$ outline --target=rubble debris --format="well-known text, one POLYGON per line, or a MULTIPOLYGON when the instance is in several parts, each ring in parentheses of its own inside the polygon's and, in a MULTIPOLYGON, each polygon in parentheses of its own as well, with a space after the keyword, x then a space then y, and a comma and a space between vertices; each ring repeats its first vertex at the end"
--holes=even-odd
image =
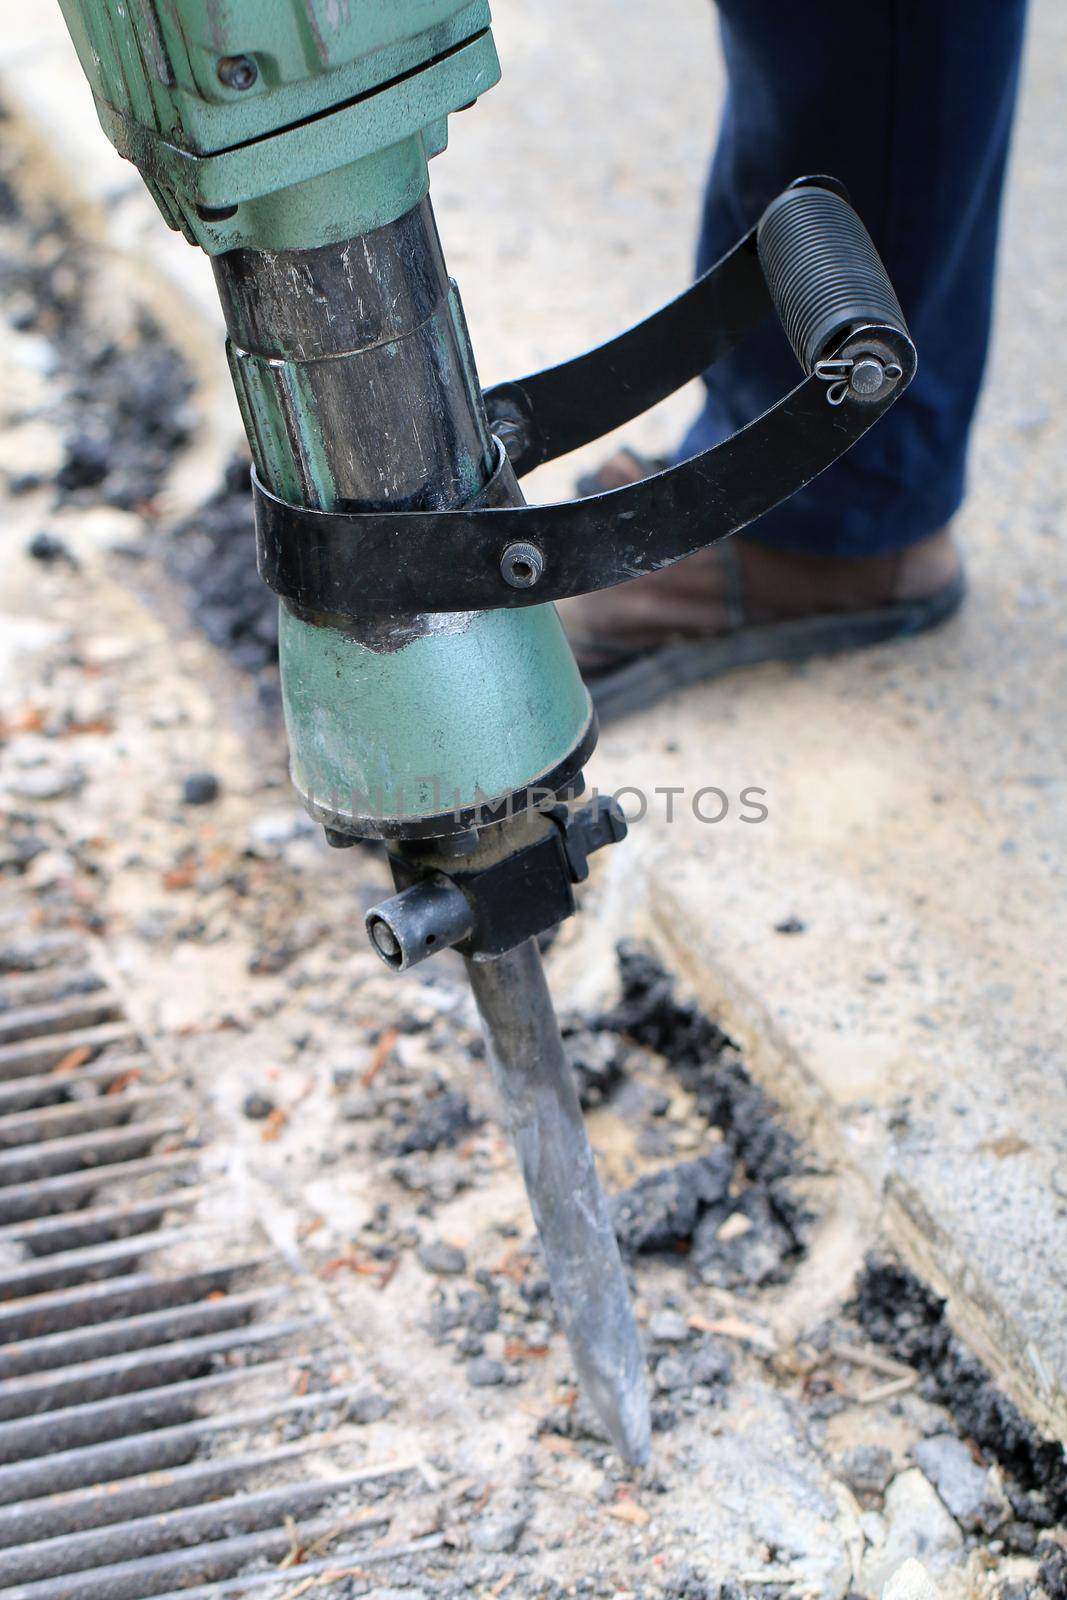
POLYGON ((459 1276, 467 1271, 467 1258, 465 1252, 459 1247, 444 1240, 423 1242, 418 1248, 417 1253, 418 1260, 425 1270, 439 1276, 459 1276))
POLYGON ((483 1119, 473 1117, 468 1097, 461 1092, 447 1089, 427 1096, 414 1107, 406 1106, 395 1114, 393 1131, 381 1135, 375 1142, 375 1148, 388 1155, 400 1157, 417 1153, 429 1153, 445 1146, 451 1146, 480 1127, 483 1119))
POLYGON ((861 1496, 882 1495, 893 1475, 893 1456, 886 1447, 874 1445, 860 1445, 847 1452, 842 1461, 840 1470, 842 1478, 855 1493, 861 1496))
POLYGON ((190 590, 193 614, 211 642, 228 653, 243 670, 259 678, 277 662, 278 600, 259 577, 256 565, 253 508, 249 485, 250 462, 246 455, 232 459, 217 489, 192 517, 175 528, 167 549, 168 562, 190 590))
POLYGON ((26 552, 30 557, 44 565, 54 565, 62 562, 75 569, 78 564, 68 546, 61 537, 47 530, 39 530, 27 543, 26 552))
POLYGON ((369 1390, 354 1397, 346 1403, 345 1412, 347 1420, 358 1426, 367 1426, 383 1419, 393 1409, 391 1400, 384 1394, 376 1390, 369 1390))
POLYGON ((923 1564, 914 1558, 909 1558, 893 1573, 883 1588, 881 1600, 938 1600, 938 1589, 923 1564))
POLYGON ((699 1219, 709 1207, 723 1207, 736 1166, 732 1154, 723 1144, 702 1158, 681 1163, 646 1176, 616 1197, 613 1203, 613 1224, 622 1249, 630 1254, 671 1250, 693 1237, 699 1219))
POLYGON ((270 1117, 276 1108, 273 1099, 259 1091, 252 1091, 245 1098, 242 1104, 243 1115, 250 1120, 262 1121, 270 1117))
POLYGON ((209 771, 202 771, 189 774, 184 778, 182 786, 182 800, 185 805, 198 806, 211 803, 218 798, 220 790, 219 780, 215 774, 209 771))
POLYGON ((978 1463, 965 1443, 952 1434, 939 1434, 920 1441, 912 1451, 915 1461, 930 1480, 955 1519, 965 1530, 992 1533, 1010 1514, 1008 1504, 991 1471, 978 1463))
POLYGON ((1039 1585, 1049 1600, 1067 1600, 1067 1547, 1048 1541, 1042 1543, 1038 1550, 1041 1558, 1037 1576, 1039 1585))
POLYGON ((515 1549, 526 1527, 528 1519, 523 1513, 510 1516, 498 1516, 483 1518, 472 1525, 470 1532, 470 1542, 474 1548, 484 1553, 506 1553, 515 1549))
POLYGON ((732 1357, 725 1345, 715 1339, 706 1339, 690 1350, 673 1352, 664 1356, 657 1362, 654 1372, 654 1381, 657 1389, 663 1392, 690 1390, 698 1386, 713 1390, 723 1390, 731 1381, 733 1369, 732 1357))
POLYGON ((504 1362, 487 1356, 476 1356, 467 1362, 466 1371, 467 1381, 473 1388, 494 1387, 506 1383, 509 1377, 509 1369, 504 1362))
POLYGON ((663 1056, 710 1126, 718 1131, 722 1141, 706 1155, 643 1177, 614 1200, 615 1227, 622 1247, 627 1253, 681 1252, 693 1275, 709 1285, 741 1289, 784 1280, 803 1252, 808 1213, 792 1192, 791 1182, 801 1171, 799 1145, 761 1089, 752 1081, 728 1035, 693 1003, 676 1000, 673 979, 646 948, 625 941, 617 949, 622 989, 621 1001, 593 1021, 594 1030, 625 1037, 663 1056))
POLYGON ((675 1344, 687 1341, 691 1335, 691 1329, 685 1317, 679 1312, 669 1309, 664 1309, 653 1314, 648 1323, 648 1336, 651 1341, 675 1344))
POLYGON ((81 769, 72 765, 42 763, 11 774, 6 780, 6 787, 10 794, 21 800, 32 801, 45 801, 70 797, 78 792, 85 782, 85 776, 81 769))
POLYGON ((587 1021, 577 1016, 565 1016, 560 1019, 560 1030, 567 1058, 574 1073, 583 1110, 589 1110, 607 1102, 625 1076, 625 1052, 617 1034, 590 1026, 587 1021))
POLYGON ((878 1594, 906 1560, 917 1558, 935 1572, 953 1563, 963 1546, 963 1535, 929 1481, 918 1468, 910 1468, 894 1478, 887 1490, 885 1501, 885 1533, 883 1541, 868 1550, 862 1561, 859 1588, 863 1594, 878 1594))
POLYGON ((1067 1464, 1061 1444, 1041 1436, 951 1330, 945 1315, 946 1304, 901 1263, 871 1255, 858 1281, 855 1299, 850 1308, 869 1338, 921 1373, 923 1395, 948 1409, 962 1434, 1005 1470, 1005 1488, 1016 1521, 1046 1528, 1067 1520, 1067 1464))

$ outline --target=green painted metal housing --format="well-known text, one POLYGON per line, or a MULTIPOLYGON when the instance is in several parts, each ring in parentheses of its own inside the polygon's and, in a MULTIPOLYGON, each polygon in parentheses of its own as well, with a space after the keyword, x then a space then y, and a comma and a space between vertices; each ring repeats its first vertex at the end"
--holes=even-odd
POLYGON ((106 132, 119 151, 139 167, 167 222, 212 254, 243 246, 265 249, 303 248, 337 241, 392 221, 415 204, 427 186, 427 161, 446 146, 448 114, 474 100, 500 77, 487 0, 231 0, 59 0, 106 132), (253 81, 244 89, 227 85, 219 65, 239 56, 254 64, 253 81))
POLYGON ((280 613, 280 666, 293 781, 309 810, 329 826, 388 837, 409 824, 442 817, 439 833, 454 831, 455 815, 546 781, 592 734, 592 708, 554 606, 441 618, 441 631, 425 634, 392 651, 373 650, 340 631, 300 621, 283 606, 280 613))
MULTIPOLYGON (((308 256, 404 224, 428 187, 427 161, 447 143, 447 114, 476 100, 500 76, 486 0, 60 0, 106 132, 122 154, 137 165, 168 223, 214 256, 221 284, 243 251, 259 257, 254 273, 291 251, 304 273, 316 271, 308 256), (232 58, 244 58, 243 89, 227 82, 232 58)), ((280 666, 294 782, 312 811, 327 821, 382 835, 523 791, 563 772, 567 780, 595 737, 590 700, 553 607, 408 620, 383 634, 303 620, 281 606, 280 666)), ((489 474, 492 452, 460 302, 439 261, 440 284, 431 313, 393 330, 386 314, 378 331, 314 349, 230 339, 230 367, 256 464, 263 480, 288 499, 332 508, 347 496, 333 469, 357 416, 337 400, 348 363, 401 365, 397 339, 419 337, 437 390, 470 424, 447 474, 453 504, 475 495, 489 474)), ((403 382, 383 372, 383 388, 403 396, 403 382)))

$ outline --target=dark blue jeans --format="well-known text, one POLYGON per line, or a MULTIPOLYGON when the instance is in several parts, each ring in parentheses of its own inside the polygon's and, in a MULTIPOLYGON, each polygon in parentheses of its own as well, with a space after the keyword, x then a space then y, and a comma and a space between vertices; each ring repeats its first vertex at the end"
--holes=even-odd
MULTIPOLYGON (((990 329, 998 219, 1017 86, 1026 0, 718 0, 729 88, 708 183, 699 247, 699 270, 703 271, 757 219, 768 200, 797 175, 824 172, 841 178, 885 261, 918 348, 919 372, 907 393, 848 455, 751 530, 758 542, 814 554, 860 556, 898 549, 945 526, 963 499, 967 441, 984 368, 990 329)), ((706 375, 707 402, 679 454, 692 455, 757 415, 800 378, 795 359, 774 319, 706 375)))

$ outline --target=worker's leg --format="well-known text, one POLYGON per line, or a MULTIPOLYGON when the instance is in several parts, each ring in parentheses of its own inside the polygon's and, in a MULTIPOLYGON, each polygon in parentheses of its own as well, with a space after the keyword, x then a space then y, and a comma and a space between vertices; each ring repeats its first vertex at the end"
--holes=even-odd
MULTIPOLYGON (((743 535, 652 576, 573 602, 567 619, 584 671, 605 672, 635 654, 660 651, 656 682, 691 681, 742 661, 796 657, 916 632, 949 616, 963 594, 958 555, 947 526, 963 498, 966 449, 988 345, 999 209, 1017 84, 1026 0, 719 0, 729 88, 706 196, 699 256, 702 271, 756 221, 769 199, 800 174, 829 173, 844 180, 889 269, 919 350, 919 374, 901 400, 841 461, 743 535), (681 640, 696 640, 689 657, 663 658, 681 640)), ((780 329, 771 320, 707 375, 707 402, 678 454, 691 456, 759 414, 799 380, 799 369, 780 329)), ((601 469, 594 487, 607 488, 641 474, 640 463, 623 451, 601 469)))
MULTIPOLYGON (((919 350, 919 373, 904 398, 844 459, 752 530, 759 543, 819 554, 862 555, 894 549, 930 535, 951 519, 963 497, 966 448, 988 344, 999 209, 1017 82, 1026 0, 718 0, 729 88, 706 196, 699 254, 703 271, 754 222, 769 199, 799 173, 829 173, 842 178, 886 263, 919 350)), ((798 375, 795 360, 777 326, 767 325, 708 375, 708 402, 679 453, 694 454, 766 408, 798 375)))

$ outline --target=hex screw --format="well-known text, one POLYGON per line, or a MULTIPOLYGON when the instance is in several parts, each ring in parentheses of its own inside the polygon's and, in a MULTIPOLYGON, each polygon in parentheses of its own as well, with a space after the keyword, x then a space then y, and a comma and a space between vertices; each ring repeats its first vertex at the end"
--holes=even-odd
POLYGON ((220 82, 227 87, 241 91, 249 89, 255 84, 258 78, 258 68, 254 59, 246 54, 221 57, 217 66, 217 75, 220 82))
POLYGON ((493 430, 509 459, 515 462, 522 454, 526 445, 525 431, 518 421, 508 418, 498 418, 493 425, 493 430))
POLYGON ((517 542, 508 546, 501 559, 500 568, 503 579, 511 587, 523 589, 535 586, 541 578, 544 568, 544 560, 541 552, 533 543, 517 542))
POLYGON ((886 371, 881 361, 873 356, 861 356, 853 365, 849 381, 851 389, 857 394, 868 397, 878 393, 886 379, 886 371))

